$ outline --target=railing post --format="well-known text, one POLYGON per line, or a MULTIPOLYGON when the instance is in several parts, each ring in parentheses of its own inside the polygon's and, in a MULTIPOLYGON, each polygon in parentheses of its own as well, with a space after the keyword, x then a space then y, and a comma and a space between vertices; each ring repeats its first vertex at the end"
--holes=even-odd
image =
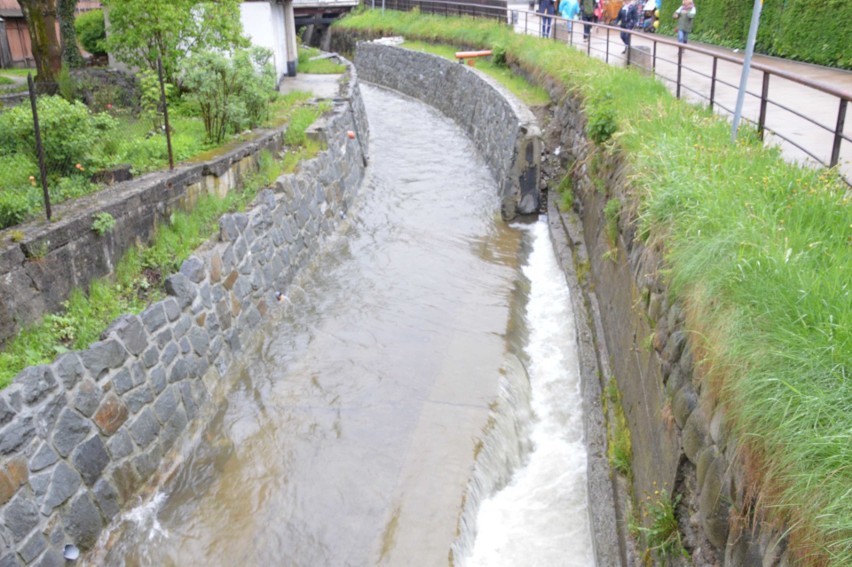
POLYGON ((679 44, 678 49, 677 77, 676 86, 676 98, 680 99, 681 95, 682 66, 683 51, 683 47, 679 44))
POLYGON ((657 51, 658 43, 655 38, 653 41, 652 66, 652 71, 655 76, 656 73, 656 67, 657 51))
POLYGON ((840 149, 845 122, 845 119, 848 100, 841 98, 838 113, 838 117, 834 135, 834 139, 829 167, 834 167, 839 163, 840 149))
POLYGON ((713 61, 711 81, 710 98, 710 109, 712 112, 714 105, 715 99, 716 79, 717 75, 718 59, 715 55, 713 61))
POLYGON ((587 56, 591 56, 591 51, 592 33, 593 29, 590 28, 588 39, 586 42, 587 52, 587 56))
MULTIPOLYGON (((610 32, 609 28, 607 28, 606 33, 606 40, 605 59, 606 63, 609 63, 609 56, 610 36, 610 32)), ((590 41, 591 43, 591 38, 590 41)))
POLYGON ((761 141, 764 139, 765 124, 768 101, 768 95, 770 74, 764 70, 763 77, 760 108, 758 124, 758 129, 761 141))
POLYGON ((51 220, 51 208, 47 180, 47 173, 45 164, 43 144, 42 143, 37 110, 37 100, 35 87, 31 72, 27 75, 29 94, 32 111, 34 132, 36 145, 36 151, 37 155, 46 215, 48 220, 51 220))

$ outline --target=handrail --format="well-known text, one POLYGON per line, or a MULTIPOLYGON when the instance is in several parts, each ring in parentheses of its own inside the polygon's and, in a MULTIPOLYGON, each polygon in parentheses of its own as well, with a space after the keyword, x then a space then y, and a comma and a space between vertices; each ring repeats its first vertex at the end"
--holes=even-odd
MULTIPOLYGON (((846 159, 840 168, 842 143, 848 155, 852 137, 845 133, 847 107, 852 99, 852 91, 823 81, 808 78, 765 63, 752 62, 751 69, 762 75, 762 83, 758 93, 747 89, 746 94, 759 102, 758 115, 755 120, 744 115, 743 119, 755 125, 762 139, 767 132, 823 166, 837 167, 841 176, 848 185, 852 186, 852 166, 846 159), (813 117, 814 113, 806 114, 779 100, 770 98, 773 76, 835 98, 838 102, 835 124, 828 125, 813 117), (779 109, 800 119, 833 136, 828 160, 818 156, 826 146, 805 147, 806 142, 792 139, 793 134, 785 134, 766 125, 770 107, 779 109)), ((558 41, 560 33, 567 36, 566 43, 582 50, 589 56, 598 52, 605 61, 624 61, 627 66, 633 65, 633 50, 629 49, 623 57, 610 49, 613 32, 627 32, 632 38, 641 38, 652 42, 650 71, 659 79, 670 85, 678 99, 686 92, 699 99, 707 101, 712 110, 733 114, 732 110, 719 100, 718 85, 734 91, 739 86, 719 76, 719 61, 742 67, 743 62, 740 58, 712 47, 679 43, 674 39, 639 30, 627 30, 616 26, 574 19, 572 32, 563 31, 568 20, 556 15, 549 15, 553 40, 558 41), (684 63, 684 53, 692 53, 712 58, 712 70, 710 74, 684 63), (593 33, 588 42, 573 39, 582 26, 591 26, 593 33), (676 66, 676 76, 671 78, 660 71, 657 61, 676 66), (658 53, 658 45, 678 50, 676 59, 667 58, 658 53), (605 31, 605 48, 594 47, 592 38, 601 31, 605 31), (703 94, 694 76, 710 82, 710 95, 703 94)), ((386 0, 389 8, 408 10, 416 7, 427 13, 476 17, 497 18, 525 34, 541 34, 540 13, 531 10, 515 9, 509 7, 441 0, 386 0)))

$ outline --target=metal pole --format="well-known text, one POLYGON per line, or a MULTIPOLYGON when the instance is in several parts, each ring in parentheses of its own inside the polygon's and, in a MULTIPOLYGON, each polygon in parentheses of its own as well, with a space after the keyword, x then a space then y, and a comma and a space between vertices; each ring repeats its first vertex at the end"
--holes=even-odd
POLYGON ((41 137, 37 109, 37 101, 35 91, 35 87, 31 73, 28 73, 28 86, 32 110, 34 131, 36 144, 36 148, 44 202, 47 219, 50 220, 52 215, 47 181, 46 168, 44 158, 44 152, 41 137))
POLYGON ((844 127, 848 101, 845 99, 841 99, 839 108, 831 157, 829 167, 833 167, 837 165, 839 161, 840 149, 844 127))
POLYGON ((170 170, 174 170, 174 164, 169 121, 168 112, 168 106, 165 93, 163 73, 161 58, 158 55, 157 63, 159 80, 161 95, 161 102, 163 106, 165 129, 170 170))
POLYGON ((731 142, 736 143, 738 127, 740 122, 749 73, 758 29, 763 0, 755 0, 752 18, 749 33, 738 95, 733 120, 731 135, 731 142))

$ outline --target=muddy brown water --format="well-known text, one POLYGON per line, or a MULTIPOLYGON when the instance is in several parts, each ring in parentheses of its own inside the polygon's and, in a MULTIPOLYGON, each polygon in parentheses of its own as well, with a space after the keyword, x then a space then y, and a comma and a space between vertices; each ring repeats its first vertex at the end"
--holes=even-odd
POLYGON ((119 521, 85 563, 93 565, 280 565, 284 566, 449 565, 452 544, 466 528, 460 521, 474 465, 508 358, 519 354, 519 290, 524 288, 521 266, 529 250, 529 233, 500 220, 496 183, 469 140, 446 118, 418 102, 369 86, 362 86, 371 132, 371 161, 355 208, 347 213, 346 228, 330 240, 263 325, 226 381, 228 385, 193 444, 186 448, 172 474, 119 521))

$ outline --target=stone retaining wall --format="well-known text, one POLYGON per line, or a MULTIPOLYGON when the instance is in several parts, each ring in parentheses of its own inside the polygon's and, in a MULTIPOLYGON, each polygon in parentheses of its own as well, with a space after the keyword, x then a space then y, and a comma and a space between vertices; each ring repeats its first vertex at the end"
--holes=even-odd
MULTIPOLYGON (((341 224, 360 184, 367 162, 361 145, 367 142, 367 123, 354 70, 345 93, 336 101, 332 115, 314 129, 314 134, 326 138, 328 149, 302 166, 298 174, 279 177, 273 189, 260 194, 250 212, 225 215, 220 221, 220 235, 184 262, 180 270, 165 281, 168 297, 137 315, 122 315, 88 350, 63 354, 53 364, 25 369, 0 395, 0 566, 37 565, 63 565, 62 548, 71 543, 84 550, 91 548, 104 528, 156 470, 192 420, 199 414, 258 325, 296 274, 314 255, 323 238, 341 224)), ((192 194, 173 189, 179 182, 186 188, 202 182, 201 172, 212 166, 199 164, 170 176, 160 175, 142 183, 127 199, 105 208, 116 213, 127 208, 156 207, 149 202, 157 192, 168 191, 172 202, 192 194)))
POLYGON ((0 346, 25 326, 40 319, 44 314, 57 311, 75 287, 87 288, 92 280, 110 274, 123 253, 138 242, 147 243, 152 238, 156 224, 162 222, 177 208, 187 210, 202 194, 216 194, 222 196, 241 185, 243 178, 257 169, 257 157, 265 149, 275 153, 282 148, 283 127, 269 131, 260 131, 253 141, 239 144, 215 158, 199 163, 179 165, 174 171, 155 172, 133 180, 127 181, 73 201, 55 206, 52 223, 42 220, 0 230, 0 346), (116 222, 114 228, 101 236, 91 229, 95 215, 105 212, 111 214, 116 222), (10 235, 16 232, 21 234, 15 238, 10 235))
POLYGON ((554 205, 549 210, 559 221, 551 222, 551 229, 572 248, 575 271, 590 272, 590 284, 585 288, 587 305, 592 306, 590 327, 598 327, 598 340, 605 348, 600 384, 604 389, 611 376, 617 381, 632 438, 633 506, 655 501, 662 490, 682 497, 677 510, 680 530, 692 559, 672 558, 668 565, 774 566, 792 564, 786 552, 783 526, 772 526, 755 516, 754 495, 748 495, 748 479, 741 458, 741 447, 726 426, 725 411, 702 381, 680 306, 670 300, 664 273, 663 247, 648 248, 637 234, 638 219, 626 162, 620 154, 597 148, 585 137, 586 120, 581 101, 551 85, 553 99, 564 101, 557 107, 551 128, 560 134, 559 144, 568 151, 566 167, 574 167, 575 210, 561 214, 554 205), (610 242, 604 208, 612 198, 621 202, 617 242, 610 242))
POLYGON ((539 168, 541 149, 541 134, 534 115, 499 83, 465 65, 452 62, 435 55, 374 43, 362 42, 357 45, 355 61, 362 79, 400 92, 429 104, 456 122, 474 142, 500 185, 503 217, 511 220, 517 214, 537 213, 540 207, 539 168))

